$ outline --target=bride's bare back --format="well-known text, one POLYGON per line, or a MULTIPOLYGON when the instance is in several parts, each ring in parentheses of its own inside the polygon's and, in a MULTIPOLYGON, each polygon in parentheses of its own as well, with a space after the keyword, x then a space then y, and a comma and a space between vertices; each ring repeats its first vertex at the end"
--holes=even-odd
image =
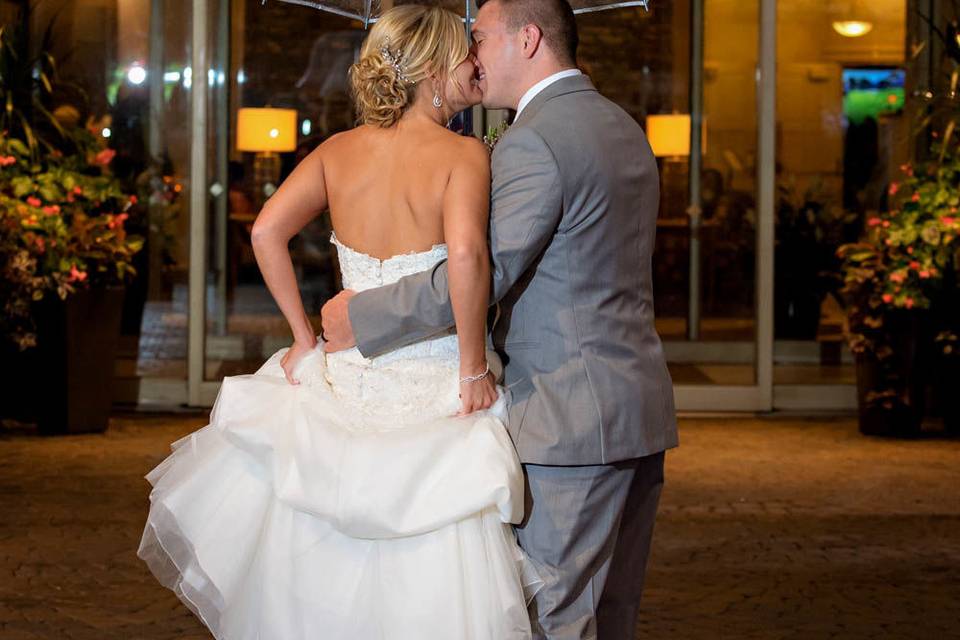
MULTIPOLYGON (((340 241, 361 252, 383 259, 400 254, 430 250, 433 245, 444 242, 444 196, 450 185, 451 174, 458 161, 476 141, 466 139, 433 123, 403 121, 387 129, 370 126, 361 126, 330 139, 324 146, 323 173, 332 225, 340 241)), ((460 197, 470 199, 471 194, 460 193, 460 197)))

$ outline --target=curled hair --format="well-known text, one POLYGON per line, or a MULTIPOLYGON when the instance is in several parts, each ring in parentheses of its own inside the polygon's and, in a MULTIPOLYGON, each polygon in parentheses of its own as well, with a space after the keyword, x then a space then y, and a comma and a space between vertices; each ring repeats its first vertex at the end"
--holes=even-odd
POLYGON ((434 74, 442 80, 468 56, 468 44, 461 19, 451 11, 442 8, 417 5, 400 5, 384 13, 372 28, 362 47, 359 60, 350 67, 349 76, 359 124, 367 124, 385 128, 395 125, 415 99, 419 83, 434 74))

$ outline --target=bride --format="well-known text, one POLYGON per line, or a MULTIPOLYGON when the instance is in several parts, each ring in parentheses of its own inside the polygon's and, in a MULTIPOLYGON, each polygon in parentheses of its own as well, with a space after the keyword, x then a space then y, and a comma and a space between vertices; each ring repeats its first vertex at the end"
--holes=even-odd
POLYGON ((523 475, 505 426, 505 400, 486 361, 485 324, 489 286, 487 231, 490 174, 488 153, 481 142, 452 133, 444 126, 455 112, 481 102, 460 17, 444 9, 405 4, 389 11, 374 25, 350 74, 361 125, 326 141, 301 162, 260 213, 252 233, 255 252, 266 283, 293 331, 293 345, 273 355, 255 374, 225 378, 207 426, 173 443, 171 455, 149 473, 151 507, 138 552, 160 582, 174 591, 219 640, 263 639, 274 640, 510 640, 531 637, 526 604, 540 583, 517 544, 511 526, 523 516, 523 475), (299 294, 287 244, 310 220, 329 208, 345 288, 361 290, 388 284, 447 259, 456 330, 367 360, 356 349, 327 355, 315 338, 299 294))

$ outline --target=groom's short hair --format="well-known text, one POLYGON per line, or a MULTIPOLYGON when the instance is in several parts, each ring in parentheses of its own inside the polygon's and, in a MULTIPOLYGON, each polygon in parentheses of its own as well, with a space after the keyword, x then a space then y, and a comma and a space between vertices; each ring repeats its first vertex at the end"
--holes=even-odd
MULTIPOLYGON (((508 27, 517 30, 528 24, 533 24, 540 28, 547 45, 563 63, 576 64, 579 39, 575 17, 571 6, 567 0, 495 0, 500 4, 508 27)), ((478 8, 494 0, 477 0, 478 8)))

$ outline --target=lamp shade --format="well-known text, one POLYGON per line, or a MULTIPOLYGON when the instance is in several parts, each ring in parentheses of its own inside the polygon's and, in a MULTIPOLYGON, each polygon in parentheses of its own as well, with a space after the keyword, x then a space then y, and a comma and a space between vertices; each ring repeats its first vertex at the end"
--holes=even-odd
POLYGON ((241 151, 266 152, 288 152, 296 149, 296 139, 297 111, 292 109, 262 108, 242 108, 238 111, 237 134, 237 148, 241 151))
POLYGON ((690 155, 690 144, 691 122, 690 115, 683 114, 648 115, 646 130, 647 136, 654 153, 658 157, 684 157, 690 155))

